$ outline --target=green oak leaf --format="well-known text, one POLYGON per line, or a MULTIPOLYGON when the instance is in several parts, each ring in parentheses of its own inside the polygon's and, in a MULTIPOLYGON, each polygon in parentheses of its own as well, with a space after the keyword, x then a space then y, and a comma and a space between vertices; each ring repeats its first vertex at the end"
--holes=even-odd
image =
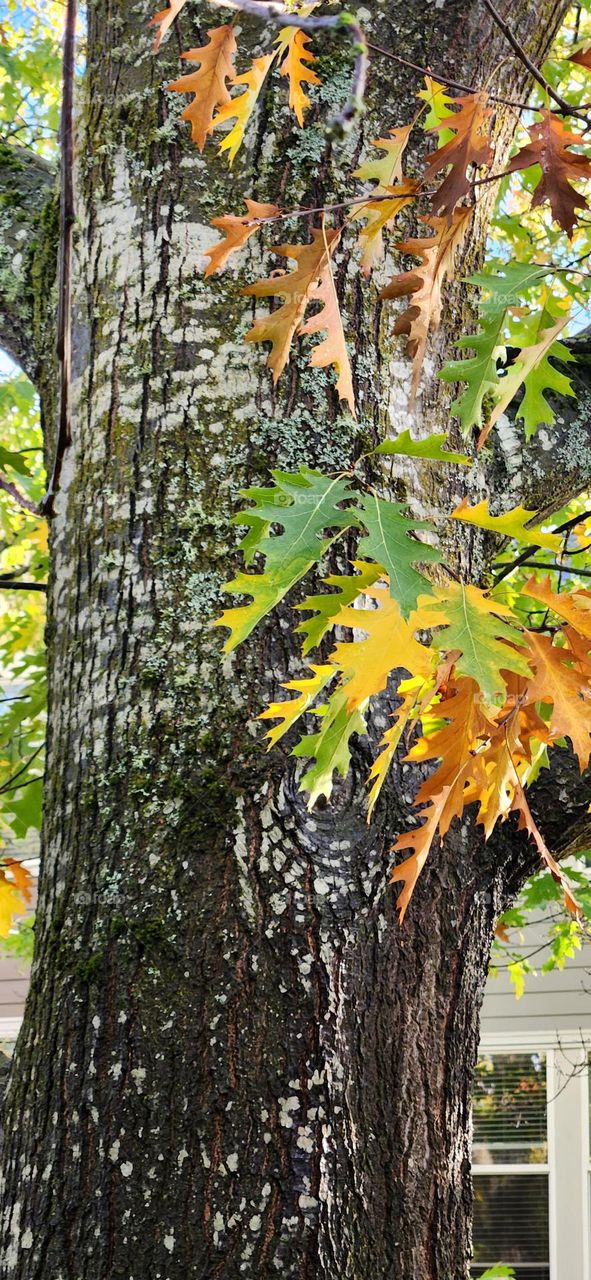
POLYGON ((303 790, 309 793, 308 807, 310 810, 321 796, 329 799, 332 792, 334 771, 345 777, 348 770, 351 756, 350 739, 354 733, 363 734, 367 732, 364 717, 359 709, 352 712, 348 709, 346 689, 338 687, 331 696, 323 712, 320 730, 316 733, 304 736, 291 753, 298 758, 312 758, 316 761, 303 776, 300 785, 303 790))
POLYGON ((441 557, 437 549, 410 536, 416 530, 426 530, 432 527, 426 523, 412 520, 405 516, 403 506, 368 494, 359 496, 358 504, 362 521, 367 531, 359 544, 359 554, 381 565, 389 578, 391 595, 397 602, 404 617, 408 616, 416 606, 418 595, 431 589, 430 581, 414 567, 417 563, 430 564, 441 563, 441 557))
POLYGON ((466 455, 447 450, 443 446, 449 441, 445 433, 435 433, 421 440, 413 440, 409 430, 405 429, 394 439, 388 439, 382 442, 373 452, 380 455, 401 455, 420 458, 431 461, 450 463, 458 465, 468 466, 472 464, 472 459, 466 455))
POLYGON ((263 573, 240 573, 222 589, 226 592, 251 596, 251 603, 225 610, 214 625, 228 627, 231 634, 224 647, 228 653, 246 639, 260 620, 280 602, 291 588, 318 562, 339 533, 359 523, 355 508, 342 509, 341 505, 354 497, 348 482, 341 477, 328 477, 302 466, 298 472, 291 474, 273 470, 274 487, 246 489, 242 495, 254 502, 254 508, 237 513, 232 522, 250 527, 245 539, 248 563, 257 552, 264 554, 266 562, 263 573), (269 531, 274 524, 283 526, 280 533, 273 534, 269 531))

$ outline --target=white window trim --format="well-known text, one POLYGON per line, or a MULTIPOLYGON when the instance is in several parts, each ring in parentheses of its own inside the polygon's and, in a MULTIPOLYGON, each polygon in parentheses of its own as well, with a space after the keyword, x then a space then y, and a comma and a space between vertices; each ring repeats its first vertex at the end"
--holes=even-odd
MULTIPOLYGON (((585 1068, 572 1076, 573 1056, 585 1061, 591 1050, 591 1026, 577 1029, 553 1031, 546 1028, 536 1031, 495 1032, 483 1036, 479 1047, 481 1052, 497 1053, 538 1051, 546 1057, 548 1096, 548 1165, 530 1166, 527 1173, 548 1173, 550 1280, 591 1280, 590 1261, 590 1204, 591 1154, 589 1148, 589 1073, 585 1068)), ((499 1166, 494 1171, 524 1174, 527 1166, 499 1166)), ((473 1176, 486 1175, 487 1166, 474 1165, 473 1176)))

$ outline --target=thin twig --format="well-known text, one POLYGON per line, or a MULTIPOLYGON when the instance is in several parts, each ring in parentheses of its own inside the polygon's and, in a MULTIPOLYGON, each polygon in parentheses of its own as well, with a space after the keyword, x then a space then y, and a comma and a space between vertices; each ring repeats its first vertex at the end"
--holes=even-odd
MULTIPOLYGON (((526 547, 514 561, 507 563, 503 569, 503 572, 494 579, 493 586, 494 588, 515 569, 523 565, 530 567, 527 563, 534 552, 538 549, 536 543, 526 547)), ((571 518, 564 522, 551 532, 556 534, 567 532, 583 521, 591 516, 591 511, 585 511, 571 518)), ((537 564, 535 567, 544 567, 537 564)))
POLYGON ((24 509, 35 515, 39 514, 36 504, 26 497, 16 485, 6 479, 4 475, 0 474, 0 489, 9 495, 24 509))
MULTIPOLYGON (((431 77, 448 88, 467 94, 473 94, 481 91, 475 86, 467 85, 449 78, 444 72, 434 71, 430 68, 424 67, 371 42, 368 42, 368 49, 411 69, 431 77)), ((531 103, 520 102, 490 93, 488 95, 491 101, 521 110, 532 110, 531 103)), ((453 117, 450 115, 450 124, 453 124, 453 117)))
POLYGON ((25 590, 43 592, 47 592, 47 584, 32 581, 20 580, 0 580, 0 590, 25 590))
POLYGON ((368 68, 368 45, 362 28, 351 13, 343 12, 334 16, 302 16, 288 10, 280 0, 209 0, 215 7, 230 8, 277 26, 291 26, 310 34, 323 30, 350 38, 355 58, 350 97, 342 111, 329 124, 328 128, 346 130, 358 114, 363 110, 368 68))
POLYGON ((74 124, 73 105, 77 0, 67 0, 62 69, 62 108, 60 126, 61 150, 60 249, 59 284, 57 330, 57 352, 59 364, 59 416, 55 460, 47 491, 40 505, 40 512, 49 518, 53 517, 55 498, 59 485, 65 454, 71 442, 70 392, 71 370, 71 291, 73 232, 75 216, 73 166, 74 162, 74 124))
MULTIPOLYGON (((529 567, 544 570, 548 570, 561 571, 563 574, 572 572, 572 575, 578 577, 591 577, 591 570, 577 569, 571 571, 564 564, 545 562, 538 562, 528 559, 524 559, 519 562, 524 567, 529 567)), ((511 561, 511 567, 516 568, 515 563, 511 561)))
POLYGON ((517 39, 512 30, 495 7, 491 0, 483 0, 484 5, 491 17, 510 45, 514 52, 532 76, 544 91, 560 108, 562 113, 573 116, 582 116, 586 118, 580 108, 575 108, 559 95, 548 82, 538 68, 529 57, 524 48, 517 39))
MULTIPOLYGON (((20 769, 14 774, 8 778, 7 782, 0 786, 0 794, 10 790, 14 789, 14 784, 18 778, 22 776, 44 748, 46 742, 43 742, 30 756, 20 769)), ((32 781, 37 779, 32 779, 32 781)))

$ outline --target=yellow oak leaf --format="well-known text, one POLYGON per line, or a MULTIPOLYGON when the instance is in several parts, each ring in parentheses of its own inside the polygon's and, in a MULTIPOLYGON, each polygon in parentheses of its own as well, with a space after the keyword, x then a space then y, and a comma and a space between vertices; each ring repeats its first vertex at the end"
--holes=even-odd
POLYGON ((244 73, 232 78, 231 85, 246 86, 240 95, 224 101, 212 123, 214 128, 232 119, 236 120, 233 127, 223 138, 219 146, 220 152, 228 152, 228 158, 231 166, 244 139, 246 127, 255 107, 269 69, 275 57, 274 53, 254 59, 251 67, 244 73))
POLYGON ((202 152, 207 136, 213 132, 215 109, 230 104, 231 100, 225 81, 233 80, 234 72, 233 60, 236 53, 236 42, 232 25, 225 25, 207 32, 209 40, 207 45, 193 49, 181 55, 184 60, 199 63, 199 69, 167 85, 167 90, 183 93, 194 92, 194 100, 181 112, 181 119, 190 121, 193 140, 202 152))
POLYGON ((335 675, 335 668, 331 665, 318 665, 310 664, 313 676, 287 682, 281 686, 286 690, 295 692, 300 696, 271 704, 258 716, 260 720, 279 719, 282 723, 267 732, 266 736, 269 740, 268 751, 279 741, 306 711, 310 709, 316 698, 335 675))
POLYGON ((391 226, 398 213, 412 200, 417 184, 405 182, 402 170, 402 160, 412 129, 411 125, 391 130, 389 138, 378 138, 371 144, 384 153, 379 157, 368 159, 352 175, 364 181, 374 181, 378 184, 371 193, 375 200, 352 207, 351 217, 356 220, 364 219, 367 223, 359 235, 359 244, 362 250, 361 267, 367 277, 384 256, 383 229, 391 226), (393 188, 401 188, 389 199, 376 201, 374 197, 387 195, 393 188))
POLYGON ((279 215, 280 210, 276 205, 256 202, 247 198, 245 202, 248 214, 241 216, 231 214, 225 215, 212 219, 211 225, 224 232, 224 238, 205 252, 210 261, 203 273, 206 278, 215 272, 224 268, 231 255, 242 248, 251 236, 260 229, 260 224, 255 220, 279 215))
POLYGON ((363 609, 346 605, 334 619, 334 625, 364 632, 367 638, 338 643, 329 658, 341 672, 348 710, 352 711, 386 688, 391 671, 402 669, 428 680, 434 673, 434 656, 432 650, 415 640, 415 632, 423 626, 421 612, 417 611, 407 620, 403 617, 398 604, 391 596, 386 586, 375 585, 366 589, 363 593, 375 606, 363 609))
POLYGON ((296 116, 301 128, 304 124, 304 114, 311 104, 303 86, 304 84, 317 85, 322 82, 308 64, 318 61, 315 56, 308 47, 311 38, 300 29, 293 27, 285 27, 279 33, 276 43, 279 49, 279 57, 283 59, 280 64, 280 74, 289 78, 289 104, 296 116))
POLYGON ((370 785, 367 820, 370 821, 378 798, 404 731, 409 724, 418 718, 425 703, 431 700, 436 690, 429 682, 418 677, 403 681, 398 685, 397 694, 402 696, 402 703, 392 717, 393 724, 384 734, 380 744, 380 753, 373 763, 368 776, 368 781, 370 785))
POLYGON ((471 508, 465 496, 452 513, 452 518, 486 529, 508 538, 515 539, 524 543, 542 547, 557 553, 562 550, 564 534, 544 532, 539 525, 530 524, 536 515, 536 511, 531 511, 519 506, 508 512, 495 516, 489 513, 487 498, 471 508))

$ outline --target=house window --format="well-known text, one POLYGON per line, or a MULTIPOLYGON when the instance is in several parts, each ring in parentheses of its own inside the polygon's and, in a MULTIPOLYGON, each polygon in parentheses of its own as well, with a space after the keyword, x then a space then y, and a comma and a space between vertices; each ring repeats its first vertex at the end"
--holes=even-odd
POLYGON ((473 1097, 474 1258, 471 1276, 476 1280, 491 1266, 502 1263, 513 1269, 517 1280, 591 1280, 591 1159, 590 1068, 591 1031, 580 1029, 559 1032, 495 1035, 483 1044, 477 1069, 473 1097))
POLYGON ((547 1055, 537 1052, 498 1053, 482 1053, 478 1061, 473 1096, 474 1253, 473 1276, 478 1277, 500 1260, 513 1267, 517 1280, 551 1280, 550 1261, 548 1099, 547 1055))

